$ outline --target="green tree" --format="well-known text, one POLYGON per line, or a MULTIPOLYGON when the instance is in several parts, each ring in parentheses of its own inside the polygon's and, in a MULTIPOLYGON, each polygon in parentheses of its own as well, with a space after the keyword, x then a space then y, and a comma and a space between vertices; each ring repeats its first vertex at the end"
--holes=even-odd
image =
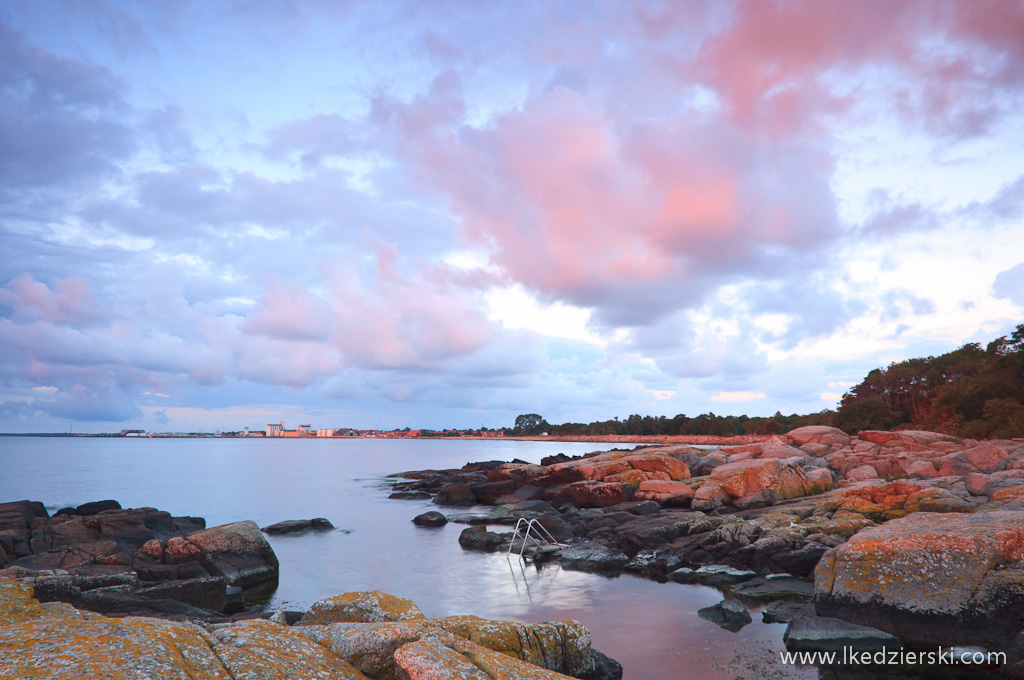
POLYGON ((552 428, 543 417, 535 413, 530 414, 522 414, 518 416, 515 421, 514 431, 516 435, 529 436, 537 435, 552 428))

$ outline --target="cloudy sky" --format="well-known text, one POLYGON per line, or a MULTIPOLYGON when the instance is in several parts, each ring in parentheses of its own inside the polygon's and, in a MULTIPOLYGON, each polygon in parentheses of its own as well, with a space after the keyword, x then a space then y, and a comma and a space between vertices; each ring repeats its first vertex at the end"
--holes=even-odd
POLYGON ((1004 335, 1024 320, 1024 7, 1020 0, 645 2, 233 2, 6 1, 0 14, 0 432, 233 429, 279 421, 325 427, 508 427, 519 413, 538 412, 554 423, 630 415, 808 413, 830 407, 871 368, 1004 335))

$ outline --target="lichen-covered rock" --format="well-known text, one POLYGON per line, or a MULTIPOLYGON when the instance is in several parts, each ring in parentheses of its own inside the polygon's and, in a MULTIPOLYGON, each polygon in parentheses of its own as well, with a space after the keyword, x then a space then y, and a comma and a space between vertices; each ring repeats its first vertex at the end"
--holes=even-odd
POLYGON ((690 478, 691 474, 689 468, 681 461, 671 456, 659 453, 649 453, 631 456, 623 460, 634 469, 649 472, 660 472, 668 475, 670 479, 678 481, 690 478))
MULTIPOLYGON (((594 664, 589 632, 575 621, 531 624, 488 621, 474 617, 414 618, 400 622, 312 624, 291 628, 274 621, 252 620, 204 627, 184 622, 131 617, 109 618, 60 603, 38 604, 29 588, 10 579, 0 578, 0 670, 5 677, 62 680, 88 678, 213 680, 394 680, 398 678, 444 680, 475 678, 482 680, 567 680, 561 669, 582 675, 591 671, 594 664)), ((380 593, 353 593, 350 602, 378 601, 391 597, 380 593)))
POLYGON ((234 680, 282 680, 287 679, 362 680, 367 677, 347 661, 331 653, 299 632, 278 623, 258 619, 214 627, 212 650, 234 680))
POLYGON ((638 490, 634 495, 634 499, 639 501, 652 500, 666 506, 675 507, 687 507, 694 496, 694 488, 687 484, 675 481, 655 480, 648 480, 640 483, 638 490))
POLYGON ((415 603, 410 600, 374 590, 351 592, 324 599, 314 603, 298 625, 318 625, 342 622, 388 622, 425 619, 424 615, 415 603))
POLYGON ((885 630, 908 642, 924 644, 950 644, 977 643, 993 649, 1007 645, 1024 626, 1024 512, 1000 511, 974 514, 918 513, 861 531, 823 556, 815 572, 815 597, 818 613, 885 630))
POLYGON ((716 484, 730 497, 732 505, 742 506, 760 503, 771 504, 777 501, 800 497, 816 491, 818 486, 809 479, 807 473, 797 465, 777 459, 757 459, 725 464, 714 469, 708 482, 716 484))

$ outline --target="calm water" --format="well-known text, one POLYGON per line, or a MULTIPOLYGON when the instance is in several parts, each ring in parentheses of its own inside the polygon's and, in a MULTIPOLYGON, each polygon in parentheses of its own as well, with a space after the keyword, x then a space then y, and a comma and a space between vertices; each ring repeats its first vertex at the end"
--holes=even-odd
POLYGON ((469 461, 518 458, 533 462, 559 452, 575 455, 602 448, 600 444, 497 441, 143 439, 96 439, 0 437, 0 502, 21 499, 42 500, 51 512, 61 507, 112 497, 126 507, 152 506, 179 515, 203 516, 210 526, 250 518, 262 526, 281 520, 323 516, 350 532, 269 538, 281 562, 281 582, 270 604, 274 609, 305 609, 318 599, 347 591, 377 589, 414 600, 427 616, 466 614, 528 622, 577 618, 591 630, 594 647, 623 663, 625 680, 720 679, 742 677, 817 678, 816 670, 779 666, 777 653, 785 626, 756 622, 733 634, 695 616, 698 609, 721 601, 721 593, 711 588, 656 583, 626 575, 613 579, 546 566, 540 571, 503 555, 462 551, 456 539, 465 525, 451 524, 439 529, 418 528, 409 520, 434 506, 428 501, 388 501, 385 475, 415 469, 459 467, 469 461))

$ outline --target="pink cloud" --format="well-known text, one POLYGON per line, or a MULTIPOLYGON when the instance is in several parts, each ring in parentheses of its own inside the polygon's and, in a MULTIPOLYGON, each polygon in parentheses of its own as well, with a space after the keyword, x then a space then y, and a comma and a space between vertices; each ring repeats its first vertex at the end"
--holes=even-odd
POLYGON ((332 311, 330 305, 324 300, 309 293, 305 285, 299 282, 281 282, 273 279, 268 283, 265 293, 258 303, 256 311, 247 319, 243 327, 244 332, 282 340, 324 340, 329 336, 332 323, 332 311))
POLYGON ((1019 88, 1024 79, 1020 74, 1024 9, 1019 2, 996 0, 988 2, 934 2, 930 0, 906 0, 895 2, 844 2, 840 0, 790 0, 783 2, 744 0, 737 5, 733 22, 703 43, 697 60, 682 67, 687 75, 692 72, 720 95, 734 123, 773 136, 821 132, 822 117, 848 111, 859 98, 862 69, 870 67, 893 83, 885 91, 892 107, 910 120, 919 120, 935 132, 976 135, 992 120, 997 107, 989 101, 995 91, 1008 87, 1019 88), (842 94, 827 80, 846 78, 854 94, 842 94))
POLYGON ((0 303, 14 308, 13 318, 19 321, 40 321, 68 325, 90 326, 108 319, 101 307, 91 287, 83 278, 78 276, 54 280, 52 288, 45 283, 36 280, 29 273, 23 273, 11 280, 6 287, 0 289, 0 303))

